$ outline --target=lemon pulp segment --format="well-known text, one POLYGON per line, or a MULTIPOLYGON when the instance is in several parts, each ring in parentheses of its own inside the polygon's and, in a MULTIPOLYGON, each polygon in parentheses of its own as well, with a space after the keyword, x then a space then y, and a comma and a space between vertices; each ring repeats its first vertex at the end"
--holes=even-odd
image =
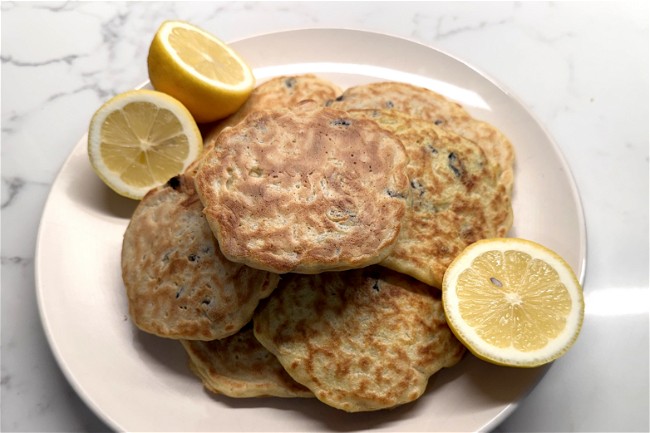
POLYGON ((464 321, 475 330, 486 341, 495 346, 503 348, 512 346, 519 351, 529 351, 541 349, 552 339, 558 336, 566 325, 566 318, 571 310, 571 297, 554 269, 546 263, 520 251, 493 251, 485 253, 474 260, 472 266, 459 275, 457 286, 460 313, 464 321))
POLYGON ((169 110, 159 108, 152 103, 144 102, 133 102, 124 106, 123 110, 117 110, 109 114, 101 127, 101 141, 100 148, 101 156, 107 168, 115 172, 125 183, 139 187, 167 181, 170 172, 180 172, 189 153, 189 146, 187 138, 179 121, 169 110))
POLYGON ((178 101, 163 93, 144 89, 125 92, 116 96, 99 108, 91 120, 88 137, 88 151, 91 165, 100 178, 115 191, 124 196, 136 199, 142 198, 149 190, 166 182, 172 177, 184 171, 198 156, 202 149, 202 139, 196 123, 187 109, 178 101))

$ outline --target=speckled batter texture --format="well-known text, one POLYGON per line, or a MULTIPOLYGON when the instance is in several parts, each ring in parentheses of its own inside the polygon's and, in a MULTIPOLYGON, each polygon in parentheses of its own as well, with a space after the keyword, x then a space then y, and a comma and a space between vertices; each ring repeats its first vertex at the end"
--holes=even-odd
POLYGON ((131 318, 136 325, 144 331, 164 337, 203 340, 212 340, 234 334, 250 320, 260 299, 269 295, 277 285, 279 276, 227 260, 220 251, 218 245, 202 212, 202 206, 195 192, 193 180, 185 176, 172 178, 166 185, 149 192, 138 205, 124 235, 121 260, 123 280, 125 284, 131 318))
POLYGON ((331 406, 350 412, 369 411, 393 407, 416 400, 425 390, 429 377, 442 368, 454 365, 461 359, 465 349, 448 328, 442 307, 439 291, 405 275, 378 266, 355 270, 308 275, 291 274, 283 277, 278 288, 254 317, 254 330, 256 338, 277 357, 289 374, 298 382, 310 389, 319 400, 331 406))
POLYGON ((403 145, 395 136, 370 120, 352 119, 344 112, 307 103, 292 109, 267 110, 253 113, 240 123, 223 131, 219 136, 214 148, 202 160, 196 176, 197 191, 205 207, 204 212, 225 256, 232 260, 257 268, 279 273, 293 272, 308 273, 364 267, 379 262, 389 254, 397 239, 406 207, 409 185, 406 169, 408 158, 403 145))
POLYGON ((513 219, 511 200, 506 188, 499 180, 497 167, 489 161, 482 149, 476 143, 436 126, 434 122, 415 118, 394 110, 350 110, 349 115, 354 118, 373 119, 381 126, 393 132, 404 144, 410 159, 407 170, 411 189, 406 214, 398 241, 390 255, 380 264, 412 276, 432 286, 441 287, 442 279, 449 264, 465 247, 480 239, 505 236, 511 227, 513 219))
POLYGON ((478 144, 483 150, 490 161, 497 165, 499 179, 510 195, 514 181, 514 149, 511 143, 505 135, 495 127, 486 122, 474 118, 459 104, 431 90, 405 83, 395 82, 376 82, 348 88, 338 97, 328 102, 329 106, 345 110, 360 109, 394 110, 406 113, 414 117, 432 121, 438 126, 462 136, 478 144))

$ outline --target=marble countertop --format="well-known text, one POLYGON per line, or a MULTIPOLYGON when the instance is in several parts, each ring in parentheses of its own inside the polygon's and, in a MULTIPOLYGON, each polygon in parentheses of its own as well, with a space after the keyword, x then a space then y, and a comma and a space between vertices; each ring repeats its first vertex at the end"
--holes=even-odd
POLYGON ((380 32, 415 40, 447 52, 487 74, 521 101, 554 138, 569 164, 578 187, 586 216, 588 247, 585 281, 586 315, 582 334, 570 352, 551 366, 545 377, 495 431, 648 431, 648 317, 650 301, 648 281, 648 3, 530 2, 357 2, 140 2, 136 3, 66 2, 28 3, 2 1, 2 190, 1 431, 107 431, 107 427, 73 391, 50 351, 39 316, 35 291, 34 263, 37 229, 48 191, 66 157, 85 132, 92 113, 108 98, 147 80, 145 59, 151 37, 163 19, 184 19, 211 30, 227 42, 258 34, 294 28, 348 28, 380 32))

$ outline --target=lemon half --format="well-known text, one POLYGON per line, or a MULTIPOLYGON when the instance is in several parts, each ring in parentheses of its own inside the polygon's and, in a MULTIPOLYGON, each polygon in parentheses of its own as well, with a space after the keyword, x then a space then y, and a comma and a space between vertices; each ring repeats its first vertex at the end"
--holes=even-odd
POLYGON ((246 100, 255 86, 255 78, 250 68, 238 54, 225 43, 206 31, 183 21, 165 21, 157 31, 150 46, 147 62, 150 81, 155 89, 166 93, 176 98, 183 103, 200 123, 214 121, 225 117, 235 112, 246 100))
POLYGON ((88 135, 88 154, 93 169, 102 180, 118 194, 134 199, 141 199, 151 188, 164 184, 172 177, 184 171, 202 152, 202 138, 197 125, 189 111, 177 100, 161 92, 141 89, 129 91, 118 95, 109 100, 96 111, 91 120, 88 135))
POLYGON ((443 304, 450 328, 474 355, 484 360, 501 365, 521 367, 534 367, 548 363, 562 356, 574 343, 580 331, 584 314, 584 302, 582 288, 570 266, 556 253, 541 245, 528 240, 512 238, 498 238, 479 241, 469 246, 451 263, 443 278, 443 304))

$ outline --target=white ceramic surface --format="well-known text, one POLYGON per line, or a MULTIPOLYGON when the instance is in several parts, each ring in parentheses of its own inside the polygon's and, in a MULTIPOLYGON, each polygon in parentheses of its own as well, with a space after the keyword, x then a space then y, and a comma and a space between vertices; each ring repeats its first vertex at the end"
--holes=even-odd
MULTIPOLYGON (((47 195, 59 170, 86 129, 92 112, 109 97, 146 80, 146 53, 151 36, 162 19, 181 18, 211 29, 227 42, 258 34, 300 28, 352 28, 401 36, 440 49, 490 75, 509 95, 515 95, 548 131, 565 156, 579 188, 586 216, 588 264, 585 275, 586 316, 582 334, 573 349, 549 368, 541 381, 495 431, 648 431, 648 79, 648 2, 355 2, 140 2, 112 3, 94 2, 2 3, 2 214, 2 334, 0 424, 2 431, 103 431, 109 428, 73 391, 50 351, 38 313, 34 276, 36 233, 47 195)), ((98 286, 92 280, 81 303, 94 303, 98 286)), ((115 201, 108 194, 91 197, 98 209, 115 201)), ((121 219, 133 209, 123 202, 112 209, 121 219)), ((88 354, 88 365, 111 351, 111 346, 102 347, 101 352, 88 354)), ((146 340, 139 343, 153 353, 160 349, 146 340)), ((123 401, 137 409, 139 402, 124 394, 123 401)), ((107 234, 93 232, 86 235, 102 240, 107 234)), ((360 428, 359 424, 347 424, 346 430, 360 428)), ((354 40, 336 48, 345 50, 354 40)), ((390 431, 392 423, 381 425, 390 431)))
MULTIPOLYGON (((122 238, 133 202, 113 195, 94 175, 88 163, 85 136, 78 144, 55 181, 44 211, 36 249, 36 286, 41 315, 47 335, 63 371, 81 396, 105 421, 120 431, 246 431, 264 429, 275 431, 339 430, 354 425, 366 429, 412 431, 420 430, 477 431, 495 427, 541 376, 545 369, 521 370, 494 367, 468 357, 461 365, 436 376, 427 395, 417 404, 391 411, 366 414, 337 414, 315 401, 266 399, 242 402, 208 396, 186 368, 186 359, 178 343, 145 335, 135 329, 128 316, 119 263, 122 238), (111 353, 95 357, 109 346, 111 353), (87 296, 88 288, 94 286, 92 298, 87 296)), ((517 168, 513 206, 516 217, 511 234, 537 241, 560 252, 581 276, 583 272, 586 248, 584 217, 575 184, 557 147, 524 108, 488 80, 463 63, 430 48, 401 39, 368 32, 320 29, 276 33, 231 43, 248 61, 260 82, 272 76, 311 72, 338 83, 342 88, 371 81, 392 80, 424 85, 463 104, 476 116, 497 125, 516 144, 517 168), (355 41, 346 51, 337 49, 348 41, 355 41), (280 52, 266 47, 284 47, 280 52), (561 210, 558 220, 553 209, 561 210)))

